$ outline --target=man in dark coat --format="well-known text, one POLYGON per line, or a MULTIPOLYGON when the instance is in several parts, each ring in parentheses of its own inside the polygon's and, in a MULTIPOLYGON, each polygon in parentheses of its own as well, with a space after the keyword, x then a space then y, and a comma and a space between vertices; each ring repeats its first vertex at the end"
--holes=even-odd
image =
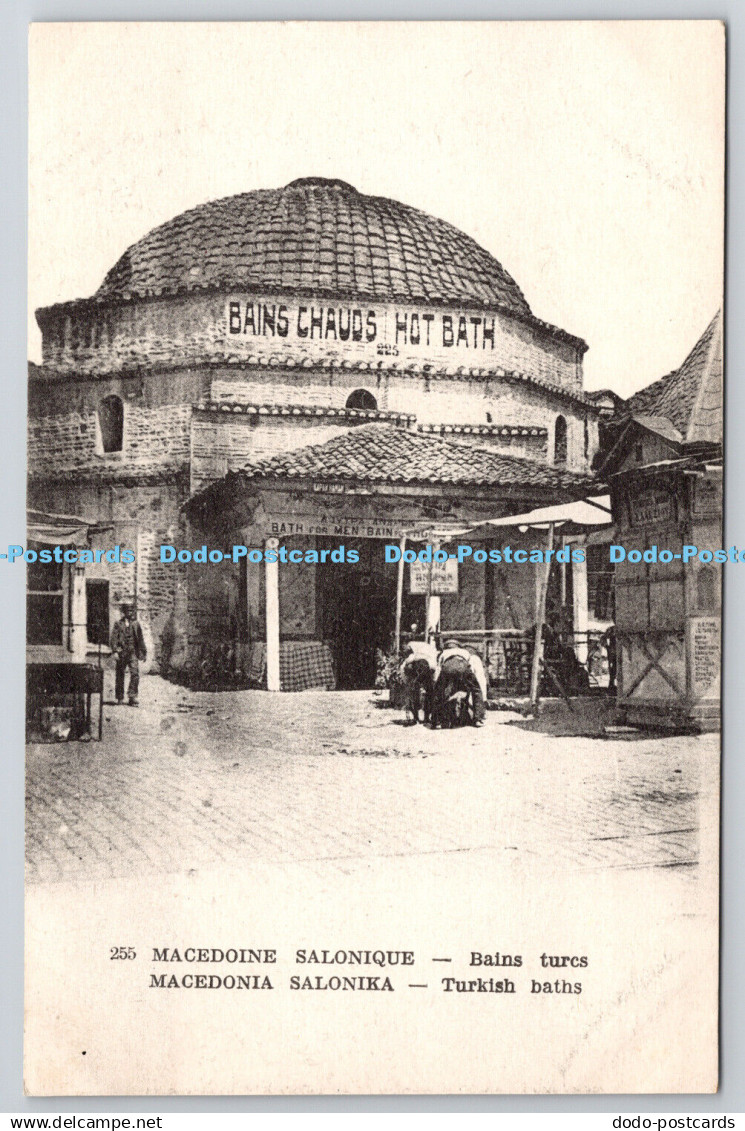
POLYGON ((117 703, 122 704, 124 697, 125 672, 129 669, 128 701, 130 706, 138 706, 139 674, 139 662, 147 659, 147 651, 141 626, 137 620, 132 606, 128 604, 121 604, 121 617, 114 626, 111 638, 111 649, 116 661, 115 676, 115 695, 117 703))

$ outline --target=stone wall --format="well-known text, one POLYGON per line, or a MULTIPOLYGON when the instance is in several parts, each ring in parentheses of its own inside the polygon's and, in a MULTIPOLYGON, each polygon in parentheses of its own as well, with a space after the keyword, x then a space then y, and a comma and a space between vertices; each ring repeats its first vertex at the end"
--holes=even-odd
POLYGON ((185 649, 185 568, 178 564, 160 563, 160 544, 185 545, 186 529, 180 509, 186 498, 186 485, 183 479, 149 485, 130 485, 97 482, 80 478, 64 482, 29 482, 28 506, 42 510, 81 516, 96 524, 90 541, 94 547, 109 550, 117 546, 135 551, 135 562, 131 564, 99 562, 86 565, 86 580, 100 579, 109 581, 109 617, 111 627, 119 614, 119 606, 123 601, 136 602, 153 666, 158 666, 166 654, 185 649))
POLYGON ((504 367, 578 389, 582 386, 582 345, 572 338, 506 312, 446 307, 398 307, 384 303, 351 304, 280 296, 255 296, 192 293, 188 296, 105 304, 92 301, 66 304, 36 312, 42 331, 43 364, 56 369, 84 373, 115 371, 171 364, 175 357, 187 363, 254 362, 272 356, 279 365, 289 360, 295 366, 322 361, 360 363, 371 366, 504 367), (343 341, 340 323, 354 312, 359 315, 359 335, 352 329, 343 341), (258 309, 274 311, 273 319, 255 318, 249 324, 245 315, 249 307, 258 314, 258 309), (329 326, 329 313, 333 314, 333 331, 329 326))
POLYGON ((154 408, 124 401, 123 447, 121 451, 106 453, 102 450, 98 416, 95 411, 70 411, 53 415, 30 416, 28 426, 28 475, 49 477, 67 472, 89 471, 98 476, 116 474, 124 476, 186 466, 190 453, 190 422, 192 411, 190 404, 175 404, 154 408))

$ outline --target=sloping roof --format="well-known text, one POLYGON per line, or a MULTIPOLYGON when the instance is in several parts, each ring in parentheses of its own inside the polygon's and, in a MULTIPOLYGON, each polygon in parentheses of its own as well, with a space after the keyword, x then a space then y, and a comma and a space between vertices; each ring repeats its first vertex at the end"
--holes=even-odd
POLYGON ((682 435, 666 417, 650 416, 640 414, 636 414, 631 418, 632 421, 674 443, 681 443, 683 439, 682 435))
POLYGON ((188 292, 213 287, 296 291, 402 301, 452 301, 503 306, 521 314, 530 314, 529 306, 515 281, 492 255, 452 225, 411 207, 389 199, 364 195, 343 181, 305 177, 279 189, 252 191, 206 203, 182 214, 155 229, 130 247, 109 272, 95 296, 99 298, 126 298, 188 292))
POLYGON ((368 483, 430 484, 533 487, 572 491, 589 482, 587 477, 524 458, 503 454, 492 449, 383 424, 361 425, 327 441, 246 465, 236 474, 247 479, 292 479, 355 480, 368 483))
POLYGON ((719 310, 680 367, 631 396, 625 406, 625 412, 634 417, 662 418, 669 421, 685 442, 721 442, 723 433, 722 409, 723 391, 723 367, 722 316, 719 310))

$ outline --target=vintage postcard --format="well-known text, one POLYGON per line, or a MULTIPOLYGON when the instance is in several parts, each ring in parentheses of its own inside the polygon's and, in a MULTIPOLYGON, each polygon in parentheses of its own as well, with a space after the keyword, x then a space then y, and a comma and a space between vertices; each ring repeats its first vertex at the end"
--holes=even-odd
POLYGON ((539 23, 50 23, 30 27, 28 531, 1 554, 27 575, 27 837, 25 1090, 31 1095, 711 1092, 717 1089, 721 567, 744 552, 722 543, 725 28, 717 21, 539 23))

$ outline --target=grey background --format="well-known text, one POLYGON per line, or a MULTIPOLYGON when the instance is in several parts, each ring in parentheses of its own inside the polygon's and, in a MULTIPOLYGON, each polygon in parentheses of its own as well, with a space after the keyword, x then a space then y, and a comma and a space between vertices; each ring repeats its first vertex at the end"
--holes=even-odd
MULTIPOLYGON (((719 18, 726 21, 728 46, 728 192, 726 298, 727 437, 725 545, 745 546, 745 444, 739 442, 745 415, 745 388, 739 374, 745 365, 745 333, 741 311, 745 293, 745 238, 743 231, 745 184, 745 9, 740 0, 608 0, 592 3, 581 0, 368 0, 289 0, 254 2, 235 0, 4 0, 0 7, 0 451, 3 460, 0 481, 0 545, 25 541, 26 294, 26 138, 27 28, 30 21, 74 20, 361 19, 629 19, 719 18)), ((745 900, 739 866, 745 855, 745 770, 743 717, 738 708, 745 693, 745 659, 739 646, 745 627, 745 564, 725 566, 722 922, 721 1055, 720 1091, 716 1096, 416 1097, 220 1098, 75 1098, 42 1100, 24 1098, 22 1084, 23 966, 23 734, 25 573, 22 566, 0 564, 0 1112, 58 1113, 111 1112, 419 1111, 570 1112, 745 1112, 744 974, 745 900)))

